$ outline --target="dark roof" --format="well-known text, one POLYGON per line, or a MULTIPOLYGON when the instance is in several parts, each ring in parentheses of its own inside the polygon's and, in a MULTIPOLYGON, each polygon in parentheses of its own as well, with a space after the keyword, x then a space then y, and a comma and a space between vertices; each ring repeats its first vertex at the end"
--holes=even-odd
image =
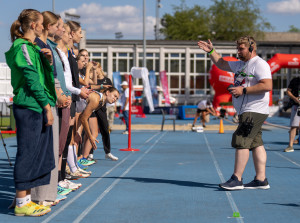
MULTIPOLYGON (((125 40, 105 39, 87 39, 86 42, 87 45, 143 45, 143 40, 125 40)), ((196 46, 197 44, 197 40, 146 40, 146 45, 167 46, 172 46, 176 45, 181 46, 196 46)), ((257 45, 261 47, 262 46, 270 47, 271 46, 285 47, 294 46, 300 46, 300 42, 294 42, 296 41, 291 42, 271 41, 257 41, 257 45)), ((233 41, 213 41, 214 45, 217 46, 235 46, 235 42, 233 41)))

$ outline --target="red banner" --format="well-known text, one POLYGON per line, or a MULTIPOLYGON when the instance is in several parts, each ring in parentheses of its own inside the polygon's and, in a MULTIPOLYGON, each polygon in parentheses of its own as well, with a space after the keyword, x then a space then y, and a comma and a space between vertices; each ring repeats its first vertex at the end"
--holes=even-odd
POLYGON ((165 104, 166 106, 170 106, 169 92, 168 85, 168 80, 167 76, 166 71, 162 71, 158 74, 160 74, 160 78, 162 86, 164 96, 165 100, 165 104))

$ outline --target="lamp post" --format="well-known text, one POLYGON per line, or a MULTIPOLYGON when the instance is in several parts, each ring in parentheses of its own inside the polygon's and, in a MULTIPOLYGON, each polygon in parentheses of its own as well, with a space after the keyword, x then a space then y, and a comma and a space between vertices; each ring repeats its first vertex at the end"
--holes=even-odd
POLYGON ((156 19, 155 34, 155 39, 158 40, 159 38, 159 23, 160 25, 159 16, 159 8, 161 8, 160 0, 157 0, 156 3, 156 19))
POLYGON ((143 0, 143 67, 146 67, 146 11, 145 0, 143 0))
POLYGON ((52 12, 55 13, 55 0, 52 0, 52 12))

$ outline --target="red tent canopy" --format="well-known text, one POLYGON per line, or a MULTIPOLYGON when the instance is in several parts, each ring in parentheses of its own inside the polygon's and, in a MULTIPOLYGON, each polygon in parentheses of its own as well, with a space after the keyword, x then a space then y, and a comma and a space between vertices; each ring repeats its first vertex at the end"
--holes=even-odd
MULTIPOLYGON (((213 65, 210 71, 210 78, 209 80, 215 91, 215 94, 213 102, 213 106, 215 107, 219 106, 220 102, 228 102, 232 100, 231 95, 228 93, 227 88, 229 85, 233 83, 234 74, 230 72, 223 71, 217 68, 216 65, 213 65)), ((300 68, 300 54, 276 54, 267 62, 270 66, 272 75, 278 71, 282 68, 300 68)), ((230 61, 237 61, 237 59, 233 57, 224 57, 225 60, 230 61)), ((270 102, 269 104, 271 107, 272 103, 272 90, 270 93, 270 102)))

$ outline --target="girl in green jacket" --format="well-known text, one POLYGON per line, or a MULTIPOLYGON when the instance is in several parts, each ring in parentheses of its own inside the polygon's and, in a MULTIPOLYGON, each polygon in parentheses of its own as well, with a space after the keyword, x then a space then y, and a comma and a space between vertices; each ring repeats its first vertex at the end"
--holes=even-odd
POLYGON ((55 166, 54 162, 52 130, 53 117, 50 106, 55 106, 56 100, 56 95, 54 85, 52 61, 52 55, 50 49, 41 49, 34 44, 34 39, 42 34, 43 28, 43 17, 39 11, 32 9, 26 9, 21 12, 18 18, 11 26, 11 39, 13 43, 9 51, 5 53, 7 63, 11 70, 11 82, 13 89, 14 96, 13 101, 13 110, 16 121, 17 133, 17 143, 18 145, 14 170, 14 179, 16 191, 16 197, 15 216, 41 216, 51 211, 51 209, 42 205, 37 205, 31 201, 31 188, 42 185, 49 184, 51 171, 55 166))

